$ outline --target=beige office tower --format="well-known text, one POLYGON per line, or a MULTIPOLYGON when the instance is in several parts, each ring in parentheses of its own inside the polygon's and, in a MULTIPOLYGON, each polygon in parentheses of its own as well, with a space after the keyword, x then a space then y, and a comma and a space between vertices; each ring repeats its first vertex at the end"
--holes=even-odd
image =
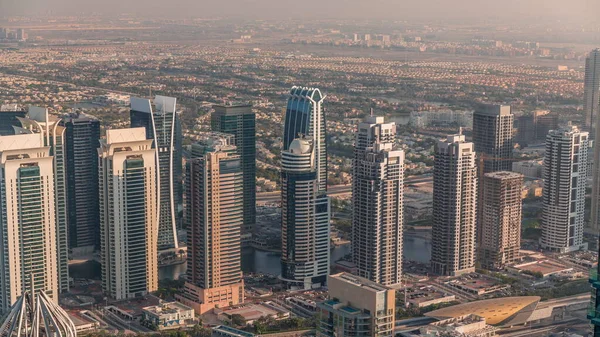
POLYGON ((45 291, 54 301, 58 301, 59 286, 58 267, 58 254, 56 242, 55 192, 54 179, 53 158, 50 154, 50 147, 45 146, 38 135, 27 134, 0 137, 0 313, 6 313, 25 291, 45 291))
POLYGON ((465 135, 449 135, 445 141, 439 141, 436 147, 434 163, 433 214, 433 226, 431 268, 435 274, 442 275, 455 276, 475 271, 475 228, 477 204, 477 175, 476 156, 473 143, 465 141, 465 135))
POLYGON ((146 140, 145 128, 135 128, 107 130, 106 139, 101 141, 99 152, 100 227, 103 292, 115 300, 128 299, 145 295, 158 289, 157 241, 158 237, 158 213, 156 181, 156 162, 155 151, 152 147, 152 140, 146 140))
POLYGON ((342 273, 328 276, 328 300, 317 304, 318 315, 317 330, 317 337, 350 337, 357 336, 390 337, 394 336, 395 320, 395 290, 363 278, 347 273, 342 273))
POLYGON ((478 246, 478 259, 483 268, 494 270, 502 269, 505 265, 516 262, 519 258, 522 211, 522 201, 521 194, 523 183, 523 174, 504 171, 484 174, 485 189, 482 196, 481 235, 482 240, 478 246))
POLYGON ((240 156, 237 152, 233 135, 215 132, 210 134, 192 146, 192 158, 187 162, 186 185, 186 205, 185 209, 188 226, 188 256, 187 279, 183 293, 177 297, 179 301, 193 308, 197 314, 203 314, 215 308, 221 308, 244 303, 244 286, 241 268, 241 231, 244 220, 243 183, 243 171, 240 156))
POLYGON ((396 129, 395 123, 385 123, 383 117, 369 116, 358 127, 353 166, 353 209, 352 228, 353 260, 357 268, 357 275, 378 283, 390 286, 400 284, 402 275, 403 219, 403 196, 404 152, 395 147, 396 129))
POLYGON ((589 140, 589 132, 581 132, 577 127, 570 125, 561 129, 551 131, 547 136, 544 160, 544 186, 543 191, 542 236, 540 242, 543 249, 563 253, 587 248, 583 240, 586 189, 587 181, 587 167, 589 140))
POLYGON ((58 280, 60 293, 65 292, 69 290, 68 258, 68 233, 66 182, 65 136, 66 130, 63 126, 59 125, 60 119, 49 114, 48 109, 44 108, 31 106, 28 110, 26 117, 18 117, 21 127, 14 127, 16 134, 37 134, 41 140, 43 145, 50 147, 50 154, 53 158, 54 171, 55 201, 55 212, 57 229, 56 234, 58 257, 57 261, 59 276, 58 280))

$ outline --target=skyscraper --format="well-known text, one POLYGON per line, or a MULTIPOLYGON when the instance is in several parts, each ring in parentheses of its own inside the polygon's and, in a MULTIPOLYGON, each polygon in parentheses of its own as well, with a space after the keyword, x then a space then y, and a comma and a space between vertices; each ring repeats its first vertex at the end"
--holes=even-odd
POLYGON ((240 238, 242 225, 244 220, 243 201, 239 196, 243 190, 243 173, 241 156, 237 154, 232 135, 221 133, 213 133, 192 146, 192 158, 187 162, 186 187, 186 213, 188 225, 188 257, 187 280, 183 294, 178 297, 181 302, 193 308, 198 314, 202 314, 216 307, 223 307, 244 303, 244 287, 241 268, 241 253, 240 238))
POLYGON ((152 140, 147 140, 145 128, 107 130, 106 139, 101 141, 99 150, 100 225, 102 276, 103 291, 107 295, 117 300, 139 297, 156 290, 158 286, 157 238, 158 230, 158 215, 156 151, 152 147, 152 140))
POLYGON ((353 260, 358 270, 358 275, 384 285, 396 285, 401 283, 402 270, 403 224, 403 198, 404 152, 398 149, 394 144, 396 136, 396 128, 395 123, 384 123, 384 117, 368 116, 364 122, 359 124, 354 153, 353 172, 353 208, 352 228, 353 260))
POLYGON ((330 242, 330 199, 320 188, 317 160, 317 152, 313 139, 304 137, 293 140, 282 153, 282 168, 281 172, 282 190, 282 279, 291 289, 309 289, 325 285, 327 276, 329 272, 330 242))
POLYGON ((284 124, 284 131, 281 174, 282 182, 282 278, 290 288, 308 289, 325 285, 329 271, 330 200, 326 193, 327 189, 327 162, 326 121, 322 105, 325 98, 317 88, 292 87, 288 100, 284 124))
POLYGON ((65 292, 69 290, 68 257, 68 229, 66 187, 65 162, 65 128, 59 125, 60 119, 54 116, 49 115, 48 109, 44 108, 31 106, 28 111, 27 117, 23 118, 19 117, 22 127, 14 127, 16 134, 37 134, 40 138, 43 145, 49 147, 54 164, 55 211, 56 221, 56 235, 58 255, 58 276, 59 292, 65 292))
POLYGON ((585 67, 584 88, 584 112, 585 116, 584 131, 588 131, 591 139, 595 139, 598 115, 600 108, 600 49, 593 49, 586 59, 585 67))
POLYGON ((433 226, 431 266, 434 274, 454 276, 475 271, 475 232, 477 185, 477 170, 473 143, 466 142, 464 135, 449 135, 446 141, 439 141, 436 147, 434 163, 433 214, 433 226))
POLYGON ((18 108, 17 105, 0 105, 0 136, 13 135, 15 134, 14 126, 19 126, 20 124, 18 117, 22 118, 26 116, 26 112, 18 108))
POLYGON ((484 174, 484 181, 485 189, 481 197, 483 201, 481 220, 482 239, 478 248, 478 259, 484 269, 501 269, 507 264, 518 260, 520 248, 522 205, 521 193, 523 185, 523 175, 511 172, 501 171, 484 174))
POLYGON ((501 171, 510 171, 512 164, 508 159, 512 158, 513 146, 513 133, 514 115, 512 114, 510 106, 494 105, 485 105, 475 111, 473 115, 473 141, 476 153, 483 158, 484 167, 482 173, 487 173, 501 171))
POLYGON ((325 98, 317 88, 298 87, 294 86, 291 91, 288 100, 284 124, 284 130, 283 149, 287 150, 292 142, 297 138, 303 135, 313 139, 313 145, 315 149, 315 154, 317 177, 319 184, 319 189, 323 191, 327 191, 327 155, 326 132, 326 121, 323 109, 323 102, 325 98))
POLYGON ((175 201, 181 187, 181 172, 182 168, 181 143, 176 140, 182 136, 177 134, 178 116, 176 109, 176 99, 171 97, 156 96, 153 102, 147 99, 131 97, 131 110, 130 115, 132 128, 142 127, 146 128, 146 138, 154 141, 153 146, 156 150, 157 174, 157 185, 159 200, 159 224, 158 249, 160 250, 178 247, 176 228, 177 213, 176 212, 175 201))
MULTIPOLYGON (((513 168, 510 160, 513 156, 513 133, 514 115, 512 114, 510 106, 496 105, 483 105, 473 112, 473 139, 474 149, 478 156, 478 166, 483 164, 483 167, 479 167, 478 173, 479 195, 483 194, 485 180, 482 174, 501 171, 509 171, 513 168)), ((478 216, 476 226, 476 245, 482 245, 481 227, 482 225, 483 205, 483 201, 480 197, 477 204, 477 210, 478 216)))
POLYGON ((542 236, 540 241, 542 248, 553 251, 566 252, 577 250, 585 246, 583 242, 584 215, 587 174, 588 149, 589 145, 588 132, 581 132, 577 127, 570 125, 566 128, 551 131, 547 136, 544 162, 544 177, 542 227, 542 236))
MULTIPOLYGON (((584 96, 585 129, 590 132, 590 139, 596 139, 596 131, 599 127, 600 120, 598 119, 598 115, 600 108, 600 49, 594 49, 586 59, 585 71, 584 96)), ((593 179, 592 192, 591 227, 597 231, 600 231, 600 145, 594 143, 593 150, 594 156, 588 160, 593 161, 593 170, 591 173, 593 179)))
POLYGON ((545 141, 548 132, 557 128, 558 126, 558 114, 543 110, 537 110, 528 115, 515 118, 515 124, 517 128, 515 139, 522 147, 529 144, 545 141))
POLYGON ((19 298, 27 290, 33 289, 46 292, 57 304, 58 300, 59 284, 57 240, 57 230, 55 212, 54 164, 49 147, 45 146, 41 138, 35 133, 0 137, 0 226, 0 313, 5 313, 19 298))
POLYGON ((211 126, 213 131, 223 132, 234 135, 235 146, 240 157, 243 176, 243 182, 244 224, 242 228, 242 234, 243 238, 249 239, 253 232, 256 221, 256 134, 255 115, 252 111, 252 105, 214 105, 214 112, 211 117, 211 126))
POLYGON ((69 248, 75 253, 88 253, 100 247, 99 227, 100 229, 99 213, 98 166, 98 154, 97 150, 100 144, 100 122, 93 117, 83 114, 72 114, 62 119, 62 124, 66 130, 65 137, 66 157, 66 173, 67 201, 69 232, 69 248))

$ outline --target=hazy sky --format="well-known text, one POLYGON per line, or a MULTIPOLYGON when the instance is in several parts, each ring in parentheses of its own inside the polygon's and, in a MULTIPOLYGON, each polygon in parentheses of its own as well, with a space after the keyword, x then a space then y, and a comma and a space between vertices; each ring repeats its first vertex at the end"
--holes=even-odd
POLYGON ((412 17, 419 18, 448 18, 452 19, 469 18, 512 18, 519 19, 537 17, 552 19, 562 18, 571 21, 579 20, 583 21, 600 20, 600 0, 0 0, 0 16, 17 14, 21 15, 34 14, 50 10, 58 14, 70 14, 76 12, 99 12, 110 14, 122 12, 137 13, 141 15, 156 16, 206 17, 215 16, 242 16, 250 18, 368 18, 408 19, 412 17))

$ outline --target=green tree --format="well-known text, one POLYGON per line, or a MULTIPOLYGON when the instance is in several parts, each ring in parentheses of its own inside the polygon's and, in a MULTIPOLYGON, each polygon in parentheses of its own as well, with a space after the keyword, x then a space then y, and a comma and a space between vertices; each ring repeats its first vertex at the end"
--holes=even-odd
POLYGON ((238 314, 235 314, 231 316, 231 321, 232 325, 240 327, 239 326, 247 325, 245 320, 244 317, 238 314))

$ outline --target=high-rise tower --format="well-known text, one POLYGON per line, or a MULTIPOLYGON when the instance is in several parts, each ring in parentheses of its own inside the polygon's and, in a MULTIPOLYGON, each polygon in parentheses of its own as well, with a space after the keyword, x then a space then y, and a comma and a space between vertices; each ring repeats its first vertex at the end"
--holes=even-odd
POLYGON ((50 155, 52 156, 54 165, 55 210, 56 222, 56 235, 58 256, 57 260, 58 266, 58 276, 59 292, 65 292, 69 290, 68 257, 68 228, 65 167, 65 128, 59 125, 60 119, 48 113, 48 109, 44 108, 31 106, 25 118, 19 118, 22 127, 14 127, 16 134, 37 134, 40 138, 43 145, 50 148, 50 155))
POLYGON ((147 99, 131 97, 131 108, 130 115, 132 128, 142 127, 146 128, 146 138, 154 141, 153 146, 156 150, 157 174, 157 185, 159 201, 159 224, 158 249, 160 250, 178 247, 176 228, 177 215, 175 201, 180 193, 182 174, 181 142, 177 140, 182 136, 178 132, 178 113, 176 109, 176 99, 171 97, 156 96, 153 102, 147 99))
POLYGON ((358 270, 358 275, 384 285, 396 285, 401 283, 402 270, 403 224, 403 196, 404 152, 394 147, 396 132, 396 127, 394 123, 385 123, 383 117, 368 116, 364 122, 359 124, 354 153, 353 170, 353 208, 352 228, 353 260, 358 270))
POLYGON ((586 60, 585 66, 584 89, 584 112, 585 116, 584 131, 588 131, 590 135, 590 139, 595 139, 598 120, 598 115, 600 108, 600 49, 592 50, 586 60))
POLYGON ((282 191, 282 271, 281 277, 292 289, 309 289, 325 285, 327 276, 329 272, 330 242, 330 201, 328 196, 320 189, 316 150, 312 138, 297 138, 290 143, 287 149, 282 152, 282 169, 281 173, 282 191))
POLYGON ((242 235, 243 239, 249 239, 253 232, 256 221, 256 130, 255 115, 252 111, 252 105, 214 105, 214 112, 211 117, 211 126, 213 131, 221 132, 231 134, 235 136, 234 140, 237 152, 240 156, 243 179, 243 185, 244 223, 242 229, 242 235))
POLYGON ((100 247, 99 230, 100 226, 99 217, 98 162, 98 154, 97 150, 100 144, 100 122, 93 117, 82 114, 72 114, 62 119, 62 124, 66 130, 65 137, 66 157, 66 176, 69 236, 69 248, 75 253, 88 253, 100 247))
POLYGON ((487 173, 501 171, 511 171, 512 164, 508 159, 513 158, 513 133, 514 115, 512 114, 510 106, 494 105, 485 105, 475 111, 473 115, 473 141, 476 153, 480 156, 483 156, 483 162, 484 164, 483 173, 487 173))
POLYGON ((326 121, 323 109, 324 97, 318 88, 293 87, 288 98, 284 127, 281 175, 282 189, 282 273, 281 277, 290 288, 308 289, 325 285, 329 271, 330 200, 326 193, 327 189, 327 162, 326 121))
MULTIPOLYGON (((478 171, 478 194, 483 195, 485 181, 483 174, 501 171, 508 171, 512 170, 512 164, 510 160, 513 158, 513 133, 514 115, 512 114, 510 106, 496 105, 481 105, 473 114, 473 139, 474 149, 478 156, 478 165, 482 165, 478 171)), ((482 231, 483 199, 479 198, 477 205, 476 240, 476 245, 482 245, 482 231)))
POLYGON ((156 151, 152 147, 152 140, 147 140, 145 128, 107 130, 106 139, 101 141, 99 150, 100 225, 102 276, 103 290, 106 295, 114 299, 119 300, 142 296, 156 290, 158 286, 158 254, 157 250, 158 218, 156 151))
POLYGON ((500 171, 485 174, 483 179, 486 187, 481 197, 483 201, 481 220, 481 235, 482 239, 478 248, 478 259, 484 269, 501 269, 507 264, 518 260, 519 256, 520 246, 522 211, 522 202, 521 193, 523 185, 523 175, 511 172, 500 171))
POLYGON ((232 135, 221 133, 213 133, 192 146, 192 157, 187 163, 186 182, 186 214, 188 226, 188 257, 187 280, 183 294, 178 297, 179 300, 195 309, 196 313, 202 314, 216 307, 223 307, 244 303, 244 287, 241 268, 241 248, 240 243, 241 227, 244 220, 243 201, 239 196, 243 190, 243 174, 241 156, 237 154, 232 135))
POLYGON ((582 132, 576 127, 571 125, 561 129, 552 131, 547 135, 544 163, 543 211, 542 220, 542 236, 540 241, 542 248, 554 251, 567 252, 580 249, 585 246, 583 240, 585 197, 586 192, 588 149, 589 145, 588 132, 582 132))
POLYGON ((319 185, 319 189, 323 191, 327 191, 327 156, 326 133, 326 121, 323 109, 323 102, 325 98, 317 88, 295 87, 294 86, 291 91, 288 99, 284 124, 284 130, 283 149, 287 150, 292 142, 297 138, 301 136, 306 136, 313 139, 313 145, 315 149, 315 163, 319 185))
MULTIPOLYGON (((585 71, 584 96, 585 130, 590 132, 590 139, 594 139, 598 138, 596 132, 600 129, 598 115, 600 108, 600 49, 594 49, 586 59, 585 71)), ((591 226, 596 232, 600 231, 600 146, 594 142, 593 151, 593 158, 588 159, 593 162, 593 170, 591 173, 593 180, 592 190, 591 215, 591 226)))
POLYGON ((58 304, 59 282, 57 240, 57 230, 55 212, 54 164, 49 147, 45 146, 41 138, 35 134, 24 134, 0 137, 0 284, 0 313, 6 313, 25 291, 32 289, 45 292, 58 304))
POLYGON ((466 142, 464 135, 449 135, 446 141, 439 141, 436 147, 434 164, 433 219, 433 228, 431 266, 434 274, 454 276, 475 271, 475 232, 477 185, 477 170, 473 143, 466 142))

